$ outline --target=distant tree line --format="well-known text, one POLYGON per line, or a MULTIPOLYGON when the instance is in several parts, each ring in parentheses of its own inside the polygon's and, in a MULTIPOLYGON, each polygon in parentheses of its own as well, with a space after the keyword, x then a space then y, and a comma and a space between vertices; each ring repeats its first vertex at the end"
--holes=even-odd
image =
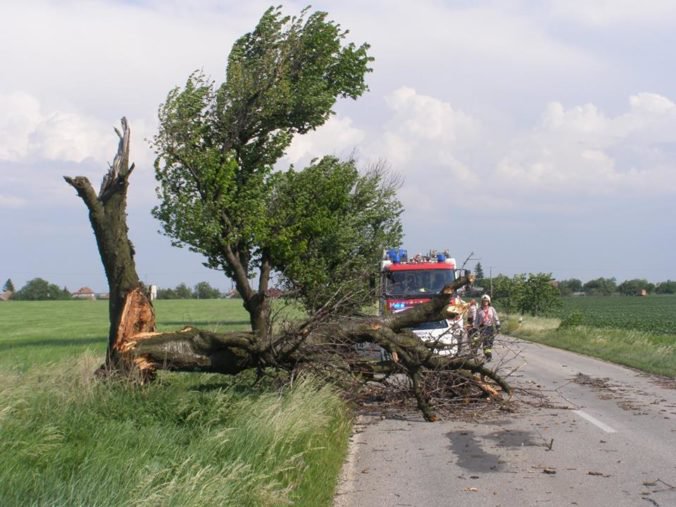
MULTIPOLYGON (((492 292, 494 301, 505 311, 537 315, 559 306, 558 296, 587 295, 598 296, 656 294, 676 294, 676 281, 669 280, 655 284, 643 279, 631 279, 618 284, 615 278, 597 278, 584 283, 577 278, 555 281, 549 273, 521 274, 510 277, 500 274, 490 278, 485 278, 480 262, 475 269, 477 277, 475 286, 481 288, 476 294, 492 292)), ((35 278, 26 283, 18 292, 10 278, 3 285, 2 291, 11 295, 12 300, 67 300, 72 298, 72 294, 66 287, 62 288, 41 278, 35 278)), ((236 291, 224 292, 211 286, 208 282, 202 281, 191 288, 182 282, 174 288, 158 289, 156 299, 214 299, 239 296, 236 291)))
POLYGON ((174 288, 158 289, 157 294, 157 299, 216 299, 226 297, 226 295, 206 282, 204 281, 197 283, 193 289, 189 288, 185 283, 181 283, 174 288))
POLYGON ((41 278, 35 278, 26 283, 22 288, 15 292, 11 289, 15 287, 9 278, 2 289, 7 292, 12 292, 11 299, 16 300, 64 300, 71 299, 71 292, 65 287, 61 288, 57 285, 51 283, 41 278))
POLYGON ((490 294, 494 305, 498 305, 500 312, 541 315, 561 305, 560 294, 550 273, 529 274, 520 274, 510 277, 501 274, 489 279, 484 278, 476 280, 475 286, 480 288, 475 295, 484 294, 490 294))
MULTIPOLYGON (((65 287, 62 288, 41 278, 36 278, 29 281, 20 289, 17 292, 11 279, 7 280, 2 288, 3 293, 11 294, 11 299, 16 300, 67 300, 72 299, 72 293, 65 287)), ((216 299, 230 296, 213 287, 208 283, 203 281, 198 283, 191 289, 186 284, 182 283, 174 288, 160 289, 157 292, 157 299, 216 299)))
POLYGON ((475 268, 476 279, 472 295, 490 294, 494 303, 504 312, 537 315, 545 314, 561 305, 561 297, 577 295, 603 296, 622 295, 630 296, 654 294, 676 294, 676 281, 669 280, 655 284, 651 283, 644 279, 631 279, 618 284, 615 278, 597 278, 584 283, 580 280, 575 278, 558 281, 553 278, 550 273, 520 274, 510 277, 500 274, 493 277, 486 277, 479 262, 475 268))
POLYGON ((611 295, 626 295, 630 296, 634 295, 651 294, 676 294, 676 281, 669 280, 655 284, 650 282, 645 279, 630 279, 618 284, 615 278, 599 278, 591 280, 583 284, 579 279, 572 278, 558 282, 559 289, 561 296, 568 296, 577 294, 610 296, 611 295))
MULTIPOLYGON (((583 283, 580 279, 574 278, 556 281, 548 274, 550 284, 556 287, 561 296, 582 295, 599 295, 603 296, 618 295, 641 295, 645 290, 645 294, 676 294, 676 281, 669 280, 653 284, 645 279, 632 279, 624 281, 618 284, 616 278, 597 278, 583 283)), ((477 263, 474 270, 476 278, 476 285, 482 288, 489 288, 492 281, 494 294, 497 279, 498 284, 505 285, 505 276, 499 274, 493 278, 485 277, 481 263, 477 263)), ((535 275, 517 275, 516 278, 531 277, 535 275)))

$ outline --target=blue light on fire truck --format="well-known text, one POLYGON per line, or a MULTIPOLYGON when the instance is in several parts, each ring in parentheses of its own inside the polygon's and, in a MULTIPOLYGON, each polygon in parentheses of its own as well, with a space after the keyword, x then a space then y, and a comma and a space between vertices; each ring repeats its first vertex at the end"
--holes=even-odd
POLYGON ((408 259, 407 254, 407 250, 399 248, 397 249, 388 249, 386 252, 387 257, 394 263, 407 262, 408 259))

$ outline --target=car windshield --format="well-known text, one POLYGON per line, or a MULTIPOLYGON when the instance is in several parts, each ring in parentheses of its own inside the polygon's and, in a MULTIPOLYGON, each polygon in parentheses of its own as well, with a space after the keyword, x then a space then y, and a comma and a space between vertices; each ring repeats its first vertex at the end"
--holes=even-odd
POLYGON ((393 271, 385 273, 384 280, 384 288, 385 294, 395 296, 418 296, 422 293, 439 293, 444 286, 454 280, 454 270, 427 270, 393 271))

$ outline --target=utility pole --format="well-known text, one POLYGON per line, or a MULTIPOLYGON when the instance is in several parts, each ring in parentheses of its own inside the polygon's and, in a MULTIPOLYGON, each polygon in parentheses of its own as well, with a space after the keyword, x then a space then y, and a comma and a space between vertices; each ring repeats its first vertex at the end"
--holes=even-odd
POLYGON ((491 301, 493 298, 493 291, 492 272, 492 266, 489 266, 489 270, 490 288, 490 293, 491 301))

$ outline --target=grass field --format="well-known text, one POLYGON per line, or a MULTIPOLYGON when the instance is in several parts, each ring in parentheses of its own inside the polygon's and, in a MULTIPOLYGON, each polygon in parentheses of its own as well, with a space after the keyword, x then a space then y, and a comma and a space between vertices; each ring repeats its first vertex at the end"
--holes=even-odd
POLYGON ((504 330, 510 334, 533 341, 596 357, 651 373, 676 377, 676 296, 624 297, 585 297, 563 298, 563 305, 558 318, 536 318, 524 316, 520 325, 516 317, 511 318, 504 330))
MULTIPOLYGON (((68 357, 73 357, 86 351, 104 355, 108 331, 108 301, 12 301, 0 304, 0 367, 7 366, 20 369, 68 357)), ((220 300, 159 300, 154 303, 159 331, 178 329, 187 325, 222 332, 249 329, 249 318, 239 299, 220 300)), ((278 305, 277 312, 288 313, 294 310, 285 310, 278 305)))
POLYGON ((607 297, 599 296, 568 297, 562 299, 563 304, 557 316, 563 320, 571 319, 578 324, 594 327, 630 329, 657 334, 667 334, 676 335, 676 296, 665 296, 636 297, 626 296, 607 297))
MULTIPOLYGON (((229 505, 331 505, 335 484, 346 450, 350 427, 349 415, 335 391, 307 379, 281 391, 274 387, 274 378, 255 384, 252 375, 235 378, 218 375, 163 372, 153 385, 138 387, 122 382, 96 382, 91 373, 103 360, 107 331, 107 302, 67 301, 63 302, 11 302, 0 304, 0 450, 4 462, 0 469, 0 506, 97 506, 120 505, 204 506, 229 505)), ((239 300, 158 301, 156 306, 159 329, 176 329, 188 324, 215 330, 246 329, 249 322, 239 300)))

